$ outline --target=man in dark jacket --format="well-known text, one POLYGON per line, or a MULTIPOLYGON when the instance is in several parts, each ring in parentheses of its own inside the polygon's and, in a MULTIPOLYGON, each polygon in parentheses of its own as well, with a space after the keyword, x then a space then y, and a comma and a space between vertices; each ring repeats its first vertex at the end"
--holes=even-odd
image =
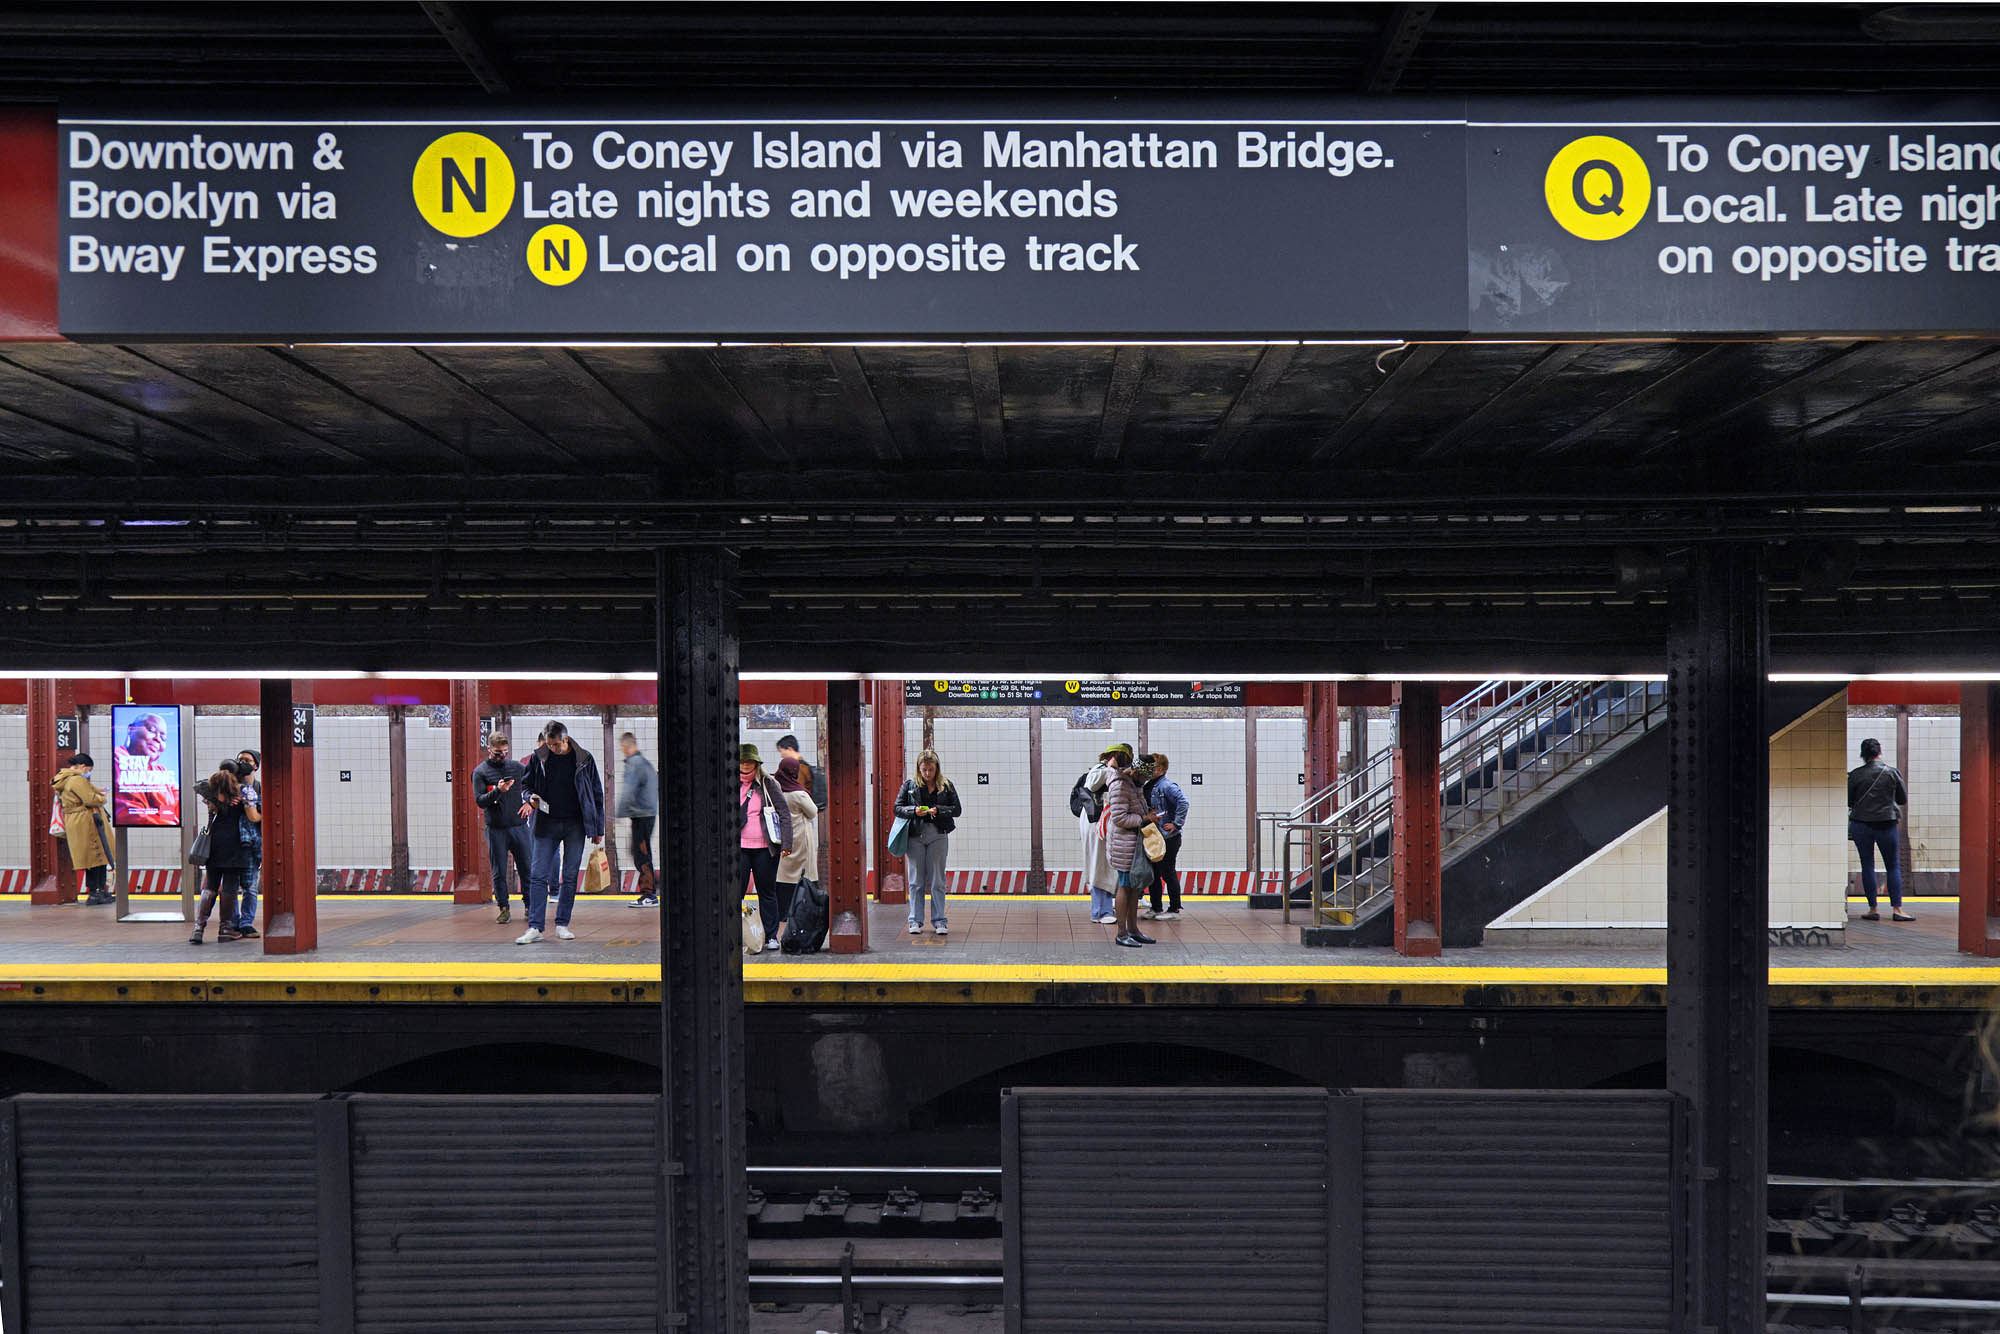
POLYGON ((605 829, 603 781, 593 756, 573 741, 563 723, 552 720, 545 729, 545 740, 533 754, 519 783, 524 796, 518 814, 531 820, 533 866, 528 900, 529 926, 516 944, 533 944, 543 939, 548 899, 554 894, 557 902, 554 929, 558 940, 575 939, 569 927, 586 841, 601 845, 605 829))
POLYGON ((1869 906, 1862 920, 1879 921, 1874 854, 1879 847, 1886 869, 1893 921, 1914 921, 1913 916, 1903 911, 1899 829, 1900 811, 1909 803, 1906 787, 1900 772, 1882 761, 1880 741, 1870 737, 1861 743, 1860 752, 1863 764, 1848 773, 1849 837, 1860 854, 1862 882, 1869 906))
POLYGON ((511 856, 516 869, 516 882, 525 905, 532 878, 532 843, 525 819, 520 815, 521 797, 519 786, 527 767, 510 757, 510 738, 497 732, 487 738, 488 757, 473 771, 472 780, 476 803, 484 814, 495 901, 499 910, 498 923, 507 923, 511 920, 508 861, 511 856))

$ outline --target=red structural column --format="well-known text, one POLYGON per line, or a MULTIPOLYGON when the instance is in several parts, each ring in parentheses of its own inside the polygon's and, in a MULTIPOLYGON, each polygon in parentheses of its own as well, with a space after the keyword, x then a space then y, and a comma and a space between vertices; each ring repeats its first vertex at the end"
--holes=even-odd
POLYGON ((313 950, 317 946, 315 792, 310 722, 295 726, 294 705, 312 702, 312 683, 268 678, 259 684, 260 729, 264 759, 264 857, 262 878, 265 918, 263 941, 265 954, 295 954, 313 950))
POLYGON ((2000 957, 2000 685, 1983 682, 1961 683, 1961 716, 1959 950, 1984 957, 2000 957))
MULTIPOLYGON (((45 907, 77 901, 79 880, 69 861, 66 841, 49 835, 49 818, 52 807, 52 786, 60 759, 56 744, 56 719, 76 714, 74 683, 67 680, 31 679, 27 682, 28 800, 30 867, 30 904, 45 907)), ((109 774, 109 754, 100 762, 99 775, 109 774)), ((99 783, 108 786, 108 780, 100 776, 99 783)))
POLYGON ((485 688, 475 679, 454 679, 450 682, 452 798, 451 814, 453 903, 458 904, 481 904, 492 897, 483 814, 475 803, 472 772, 483 761, 482 731, 487 705, 485 688))
POLYGON ((828 841, 829 946, 837 954, 860 953, 867 948, 867 884, 864 863, 868 824, 866 820, 861 735, 861 683, 857 681, 828 681, 826 742, 822 761, 826 769, 829 806, 828 841))
POLYGON ((872 681, 873 721, 874 873, 874 891, 877 902, 898 904, 907 902, 906 879, 899 860, 889 855, 887 843, 893 820, 893 804, 901 785, 904 760, 905 687, 903 681, 872 681))
POLYGON ((1442 722, 1439 687, 1430 683, 1397 683, 1392 694, 1397 718, 1397 738, 1393 761, 1392 864, 1395 918, 1395 947, 1407 956, 1431 957, 1441 953, 1441 806, 1438 786, 1442 722))
MULTIPOLYGON (((1339 773, 1339 703, 1337 682, 1311 682, 1305 686, 1306 756, 1305 796, 1311 796, 1336 783, 1339 773)), ((1330 808, 1339 806, 1337 793, 1331 800, 1330 808)))

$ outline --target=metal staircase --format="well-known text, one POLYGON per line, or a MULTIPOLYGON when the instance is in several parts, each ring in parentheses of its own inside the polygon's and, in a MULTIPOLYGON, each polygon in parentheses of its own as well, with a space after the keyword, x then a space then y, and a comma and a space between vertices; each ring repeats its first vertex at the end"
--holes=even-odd
MULTIPOLYGON (((1442 860, 1447 866, 1547 792, 1665 720, 1664 682, 1536 680, 1484 682, 1444 710, 1440 771, 1442 860)), ((1312 926, 1353 928, 1385 911, 1393 901, 1390 858, 1394 747, 1374 753, 1362 768, 1313 793, 1289 812, 1259 812, 1255 894, 1279 899, 1288 923, 1294 906, 1309 908, 1312 926)))

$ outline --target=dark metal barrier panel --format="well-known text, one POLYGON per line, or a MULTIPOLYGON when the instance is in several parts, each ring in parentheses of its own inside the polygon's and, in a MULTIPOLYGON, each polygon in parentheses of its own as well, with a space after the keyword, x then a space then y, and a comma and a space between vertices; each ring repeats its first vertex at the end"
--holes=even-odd
POLYGON ((1330 1098, 1323 1089, 1015 1089, 1003 1097, 1003 1136, 1007 1330, 1011 1334, 1326 1334, 1333 1305, 1329 1206, 1330 1098))
POLYGON ((355 1097, 347 1100, 350 1111, 354 1327, 361 1334, 556 1334, 563 1331, 658 1333, 660 1315, 658 1222, 662 1211, 657 1099, 650 1097, 355 1097))
POLYGON ((1590 1334, 1666 1334, 1672 1317, 1674 1098, 1663 1092, 1370 1091, 1362 1095, 1365 1129, 1364 1227, 1364 1313, 1366 1334, 1451 1334, 1455 1331, 1590 1334))
POLYGON ((13 1236, 7 1248, 8 1330, 42 1334, 122 1334, 126 1331, 185 1331, 189 1334, 314 1334, 320 1323, 314 1097, 114 1097, 26 1095, 11 1099, 13 1196, 3 1207, 13 1236))

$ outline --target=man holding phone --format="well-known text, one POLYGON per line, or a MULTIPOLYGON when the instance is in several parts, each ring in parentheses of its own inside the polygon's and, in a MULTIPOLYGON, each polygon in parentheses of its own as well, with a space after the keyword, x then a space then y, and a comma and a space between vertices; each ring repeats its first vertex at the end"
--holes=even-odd
POLYGON ((533 865, 528 899, 529 927, 515 942, 527 946, 543 939, 549 897, 556 897, 554 932, 559 940, 575 939, 569 927, 586 841, 601 845, 605 833, 604 787, 594 756, 573 741, 562 722, 552 719, 544 730, 545 741, 535 751, 518 783, 523 797, 517 809, 520 818, 529 820, 533 844, 533 865))
POLYGON ((487 757, 472 773, 475 801, 484 814, 495 901, 499 911, 496 921, 505 925, 511 918, 507 862, 511 856, 516 869, 516 882, 525 905, 531 880, 532 844, 525 818, 520 814, 521 795, 518 787, 527 767, 510 758, 510 738, 497 731, 487 738, 487 757))

